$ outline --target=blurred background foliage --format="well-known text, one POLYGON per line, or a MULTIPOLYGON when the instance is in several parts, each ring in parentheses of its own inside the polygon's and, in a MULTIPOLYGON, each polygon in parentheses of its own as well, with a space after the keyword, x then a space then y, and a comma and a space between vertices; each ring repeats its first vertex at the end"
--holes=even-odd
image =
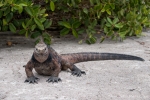
POLYGON ((79 41, 79 43, 85 42, 89 44, 92 44, 96 42, 98 38, 97 35, 100 35, 100 42, 103 42, 107 38, 115 40, 119 40, 117 39, 123 40, 127 36, 141 36, 143 28, 150 26, 150 4, 149 0, 0 0, 0 32, 10 31, 21 35, 25 35, 26 37, 37 38, 40 36, 42 36, 47 44, 51 44, 51 34, 47 30, 55 29, 60 32, 61 36, 72 34, 76 38, 81 37, 79 36, 84 35, 84 38, 79 41))

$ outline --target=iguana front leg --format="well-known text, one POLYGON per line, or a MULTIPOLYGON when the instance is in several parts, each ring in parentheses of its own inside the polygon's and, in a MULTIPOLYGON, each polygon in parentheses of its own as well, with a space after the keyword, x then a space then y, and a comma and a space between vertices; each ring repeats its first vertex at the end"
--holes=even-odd
POLYGON ((33 83, 37 83, 37 80, 40 79, 34 76, 32 71, 34 66, 32 62, 30 60, 27 64, 26 66, 25 64, 25 71, 27 76, 27 80, 26 78, 25 82, 33 83))
POLYGON ((52 83, 61 81, 61 80, 58 76, 61 70, 61 66, 60 63, 58 63, 56 59, 52 59, 52 61, 54 65, 54 67, 52 75, 50 76, 46 82, 50 83, 51 81, 52 83))

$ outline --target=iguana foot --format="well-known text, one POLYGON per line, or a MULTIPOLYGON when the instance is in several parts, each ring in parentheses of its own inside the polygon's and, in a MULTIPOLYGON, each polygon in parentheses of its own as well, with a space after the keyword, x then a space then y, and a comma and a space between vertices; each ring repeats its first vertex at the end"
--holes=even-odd
POLYGON ((33 83, 37 83, 37 82, 39 78, 38 78, 34 76, 28 78, 24 81, 26 82, 33 83))
POLYGON ((58 77, 51 76, 51 78, 50 76, 48 80, 45 81, 49 83, 52 82, 52 83, 61 81, 62 80, 58 77))
POLYGON ((83 74, 87 74, 85 72, 80 70, 81 69, 76 69, 78 70, 75 70, 71 72, 74 77, 75 74, 78 78, 79 77, 83 74))

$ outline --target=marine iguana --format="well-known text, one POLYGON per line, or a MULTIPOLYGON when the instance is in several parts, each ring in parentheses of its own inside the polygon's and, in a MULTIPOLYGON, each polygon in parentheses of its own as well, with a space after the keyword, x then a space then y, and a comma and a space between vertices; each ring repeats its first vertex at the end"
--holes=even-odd
POLYGON ((31 58, 28 63, 23 67, 25 67, 25 71, 27 76, 27 80, 26 78, 25 82, 33 83, 37 83, 38 79, 39 78, 35 77, 32 71, 33 69, 34 68, 37 73, 41 75, 46 75, 50 76, 47 81, 48 82, 52 82, 52 83, 61 81, 62 80, 58 77, 61 70, 65 70, 70 69, 72 74, 73 75, 80 76, 86 72, 82 71, 73 64, 75 64, 81 62, 89 61, 104 60, 134 60, 143 61, 145 60, 141 58, 136 56, 122 54, 112 53, 106 53, 88 52, 75 53, 65 54, 58 54, 52 47, 47 45, 41 40, 35 47, 33 54, 31 58))

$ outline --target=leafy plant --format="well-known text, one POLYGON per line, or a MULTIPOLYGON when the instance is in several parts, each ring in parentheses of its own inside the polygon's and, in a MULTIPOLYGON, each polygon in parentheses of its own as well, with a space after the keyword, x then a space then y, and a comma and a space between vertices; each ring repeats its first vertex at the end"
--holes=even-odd
POLYGON ((24 34, 27 38, 29 36, 32 38, 36 38, 42 35, 44 39, 49 45, 51 40, 50 34, 46 31, 52 26, 59 27, 61 36, 67 35, 72 33, 75 38, 79 38, 82 33, 85 37, 78 43, 82 43, 84 41, 89 44, 95 43, 98 39, 96 34, 99 33, 100 37, 100 42, 103 42, 106 38, 110 38, 114 40, 120 39, 123 40, 127 36, 140 36, 143 29, 143 27, 150 27, 150 2, 147 0, 10 0, 0 0, 0 31, 6 31, 10 30, 14 33, 24 34))
MULTIPOLYGON (((144 27, 149 27, 150 25, 150 3, 146 0, 121 0, 123 1, 117 0, 101 0, 103 1, 95 0, 62 0, 64 1, 56 0, 52 0, 55 1, 56 11, 61 9, 62 13, 62 20, 60 19, 61 21, 58 21, 58 25, 62 26, 63 27, 61 31, 60 32, 61 35, 66 35, 70 33, 71 32, 76 39, 81 33, 86 33, 85 37, 85 41, 89 44, 95 43, 97 39, 98 38, 94 35, 99 31, 103 31, 104 35, 101 35, 101 42, 103 42, 106 38, 110 38, 116 41, 119 37, 122 41, 126 36, 135 36, 133 35, 140 36, 143 28, 144 27), (77 27, 73 27, 73 23, 78 23, 77 27), (96 28, 97 26, 98 30, 96 32, 96 28), (67 17, 65 16, 68 15, 67 17)), ((82 43, 82 40, 78 42, 82 43)))
MULTIPOLYGON (((53 20, 47 19, 48 14, 46 13, 46 9, 41 7, 40 5, 32 5, 34 4, 30 1, 32 0, 10 0, 12 1, 6 0, 1 0, 0 3, 0 19, 3 19, 1 20, 0 21, 0 31, 7 31, 9 30, 13 32, 14 33, 25 34, 26 37, 31 36, 32 38, 36 38, 41 35, 45 32, 45 30, 51 26, 53 20)), ((49 40, 50 40, 50 37, 46 38, 49 40)), ((50 41, 46 43, 50 44, 50 41)))

